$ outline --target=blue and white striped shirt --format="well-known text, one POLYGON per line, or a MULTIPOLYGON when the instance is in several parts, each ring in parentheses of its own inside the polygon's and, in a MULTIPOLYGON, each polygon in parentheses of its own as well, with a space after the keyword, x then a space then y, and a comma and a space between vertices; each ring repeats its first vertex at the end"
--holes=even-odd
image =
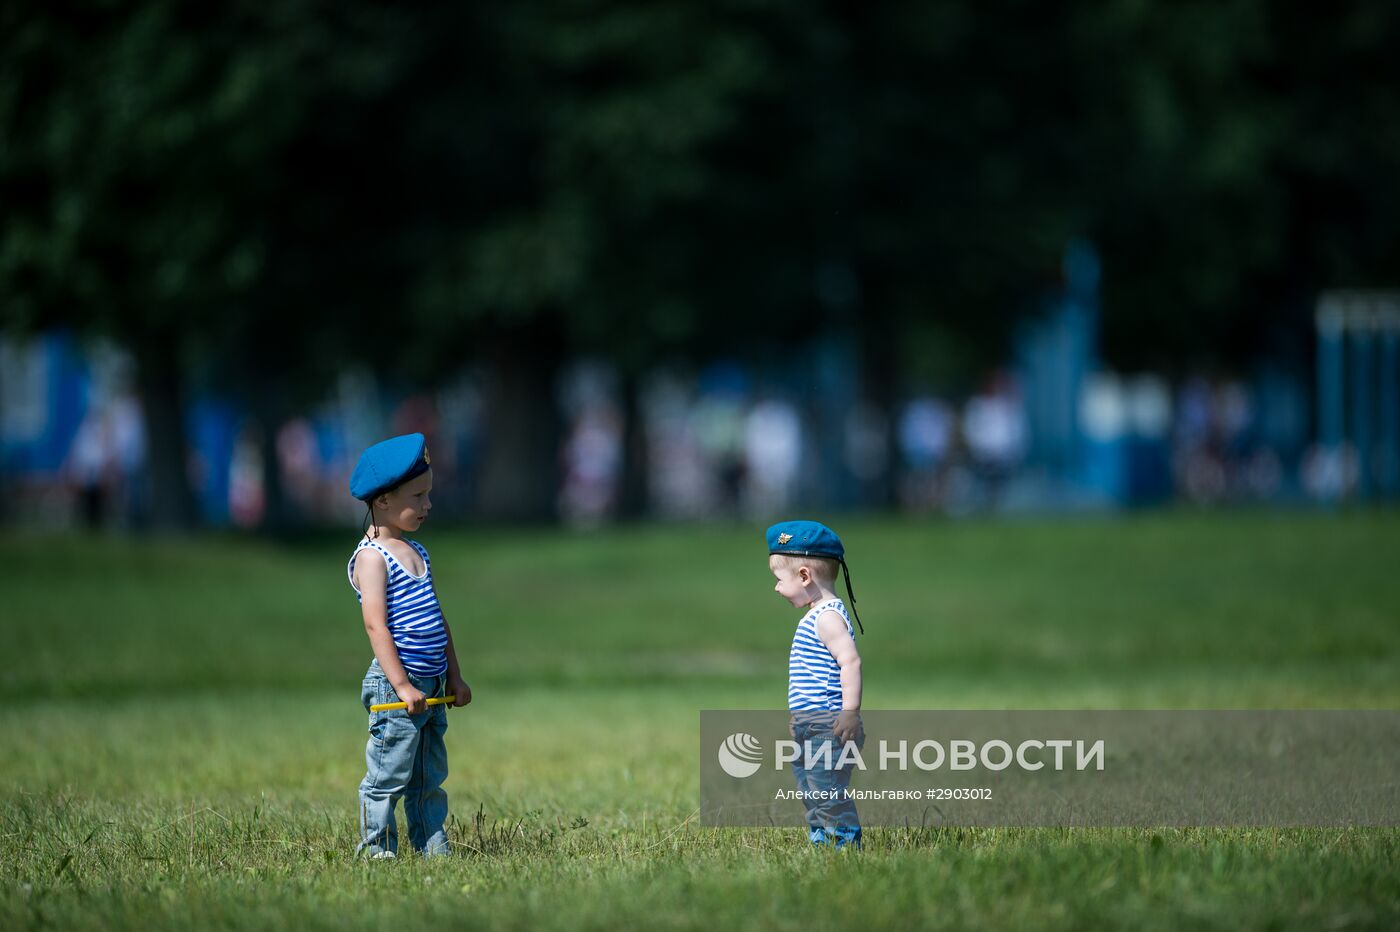
POLYGON ((838 711, 843 707, 839 665, 817 632, 817 620, 825 611, 832 610, 841 615, 852 638, 856 635, 842 600, 833 599, 813 606, 798 623, 790 651, 788 700, 789 709, 795 711, 838 711))
POLYGON ((402 663, 408 672, 422 676, 438 676, 447 670, 446 648, 447 636, 442 613, 433 585, 430 559, 425 548, 414 541, 404 539, 418 552, 424 563, 423 576, 415 576, 386 548, 368 539, 362 539, 349 561, 347 572, 358 599, 362 603, 362 596, 354 578, 355 562, 363 548, 373 548, 385 558, 388 575, 386 590, 387 624, 402 663))

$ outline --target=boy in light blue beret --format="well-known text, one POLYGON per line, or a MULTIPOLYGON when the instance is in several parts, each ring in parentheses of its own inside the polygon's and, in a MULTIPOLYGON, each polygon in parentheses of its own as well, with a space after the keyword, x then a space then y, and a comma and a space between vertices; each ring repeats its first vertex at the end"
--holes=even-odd
POLYGON ((366 749, 367 772, 359 787, 360 835, 357 854, 389 859, 397 855, 396 804, 402 797, 412 848, 428 857, 451 853, 444 826, 448 812, 447 795, 441 787, 449 771, 444 738, 448 723, 444 705, 427 706, 427 698, 451 697, 451 706, 463 706, 471 701, 471 690, 461 675, 448 624, 438 600, 427 550, 404 535, 418 529, 431 511, 432 470, 424 436, 416 433, 387 439, 364 450, 349 481, 351 495, 367 504, 366 529, 347 565, 348 580, 356 592, 374 656, 362 683, 362 701, 369 714, 369 738, 366 749), (406 709, 372 712, 371 705, 406 702, 406 709))
MULTIPOLYGON (((862 834, 855 803, 844 796, 851 779, 851 765, 837 767, 841 749, 848 741, 863 747, 864 736, 859 713, 863 686, 861 662, 846 605, 834 593, 837 567, 842 568, 853 614, 855 603, 842 543, 832 530, 815 521, 788 521, 773 525, 766 533, 770 569, 776 580, 775 591, 792 605, 807 610, 798 622, 790 650, 788 704, 792 715, 791 732, 802 751, 792 765, 809 824, 809 838, 813 845, 860 848, 862 834), (807 747, 813 748, 814 767, 807 767, 807 747), (823 754, 823 745, 829 745, 829 754, 823 754)), ((857 614, 856 624, 864 634, 857 614)))

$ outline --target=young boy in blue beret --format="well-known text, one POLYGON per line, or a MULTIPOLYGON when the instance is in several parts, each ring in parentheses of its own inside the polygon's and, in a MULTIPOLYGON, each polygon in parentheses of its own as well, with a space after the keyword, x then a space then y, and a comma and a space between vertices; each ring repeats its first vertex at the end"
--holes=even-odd
POLYGON ((418 529, 431 511, 432 470, 424 436, 416 433, 387 439, 364 450, 350 478, 350 493, 367 506, 366 531, 347 564, 349 580, 356 593, 374 656, 361 686, 364 707, 402 701, 406 710, 370 712, 366 775, 359 786, 360 838, 356 854, 388 859, 397 855, 395 807, 402 797, 413 849, 428 857, 451 853, 444 826, 448 812, 447 795, 441 786, 449 772, 444 737, 448 725, 444 705, 427 706, 426 699, 452 695, 452 707, 471 702, 471 690, 461 676, 447 620, 438 601, 427 549, 405 535, 418 529))
POLYGON ((837 567, 843 571, 853 613, 856 607, 841 541, 831 529, 814 521, 788 521, 771 526, 766 533, 770 569, 776 580, 775 591, 793 606, 807 610, 798 622, 790 650, 788 704, 791 715, 791 733, 802 751, 792 765, 807 817, 810 841, 815 845, 860 848, 862 834, 855 803, 844 795, 851 779, 851 765, 838 766, 842 748, 848 741, 863 747, 864 737, 860 716, 863 683, 860 658, 846 605, 834 593, 837 567))

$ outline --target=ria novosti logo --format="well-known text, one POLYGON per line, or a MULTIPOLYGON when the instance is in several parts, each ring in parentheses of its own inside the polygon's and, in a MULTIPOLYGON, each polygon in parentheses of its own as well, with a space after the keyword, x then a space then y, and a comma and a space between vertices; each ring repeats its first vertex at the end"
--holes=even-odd
POLYGON ((732 734, 721 743, 717 754, 720 767, 730 776, 736 778, 746 778, 756 773, 760 768, 763 755, 761 742, 751 734, 741 732, 732 734))
MULTIPOLYGON (((912 767, 922 771, 968 771, 980 768, 995 772, 1014 767, 1031 773, 1047 767, 1058 772, 1071 768, 1080 771, 1105 769, 1105 740, 1062 739, 1026 739, 1014 747, 1006 740, 989 739, 980 745, 969 739, 952 739, 946 743, 928 738, 912 744, 907 740, 889 741, 881 739, 874 765, 878 771, 892 770, 907 771, 912 767)), ((800 760, 804 769, 871 769, 859 745, 853 742, 838 743, 827 739, 819 742, 787 740, 775 741, 774 768, 781 770, 786 765, 800 760)), ((724 739, 717 752, 718 761, 726 774, 740 779, 752 776, 760 770, 765 758, 765 748, 757 738, 747 732, 736 732, 724 739)))

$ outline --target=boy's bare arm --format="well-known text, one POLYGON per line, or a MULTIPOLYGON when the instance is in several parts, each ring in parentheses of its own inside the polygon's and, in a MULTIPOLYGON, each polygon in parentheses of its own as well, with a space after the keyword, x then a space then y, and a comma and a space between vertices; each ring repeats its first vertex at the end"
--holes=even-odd
POLYGON ((842 710, 833 725, 834 736, 843 741, 856 740, 862 731, 858 712, 861 706, 863 687, 861 660, 855 643, 842 616, 833 610, 821 613, 816 624, 817 634, 834 658, 839 668, 842 693, 842 710))
MULTIPOLYGON (((442 623, 447 637, 446 654, 448 667, 447 672, 447 692, 455 696, 453 707, 463 706, 471 702, 472 696, 471 688, 462 677, 455 650, 451 630, 444 611, 442 614, 442 623)), ((441 612, 441 602, 439 598, 439 607, 441 612)), ((434 586, 434 597, 437 593, 434 586)))
POLYGON ((367 548, 356 558, 355 577, 361 593, 362 616, 373 651, 385 675, 401 701, 407 703, 407 712, 416 714, 426 710, 426 700, 422 692, 411 684, 387 626, 387 566, 377 553, 371 554, 367 548))

